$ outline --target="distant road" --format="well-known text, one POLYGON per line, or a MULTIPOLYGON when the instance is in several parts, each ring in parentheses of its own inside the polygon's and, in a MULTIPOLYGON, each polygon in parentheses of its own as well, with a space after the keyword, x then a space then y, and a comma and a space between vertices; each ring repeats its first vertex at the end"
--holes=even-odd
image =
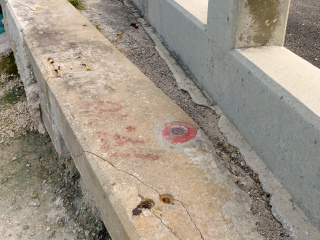
POLYGON ((286 36, 285 45, 290 50, 319 68, 320 68, 320 0, 291 0, 291 4, 287 28, 287 32, 286 36))

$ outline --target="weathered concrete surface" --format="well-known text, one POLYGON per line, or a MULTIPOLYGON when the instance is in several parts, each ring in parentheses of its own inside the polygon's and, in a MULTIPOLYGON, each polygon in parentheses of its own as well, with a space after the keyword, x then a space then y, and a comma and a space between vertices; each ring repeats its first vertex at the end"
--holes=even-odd
POLYGON ((282 46, 284 38, 289 5, 289 0, 262 1, 240 0, 210 0, 208 6, 208 17, 207 24, 200 34, 201 38, 196 38, 194 34, 203 28, 195 24, 197 30, 193 31, 183 40, 172 37, 183 35, 187 29, 195 25, 188 24, 195 19, 187 14, 166 15, 166 12, 178 11, 181 6, 169 5, 170 0, 157 2, 157 7, 151 7, 142 0, 133 0, 171 49, 194 76, 201 88, 205 90, 212 99, 221 109, 286 188, 292 195, 293 199, 303 210, 318 228, 320 227, 320 215, 319 210, 320 200, 319 171, 318 166, 320 151, 315 145, 319 143, 320 133, 319 115, 311 110, 317 105, 319 93, 318 87, 313 87, 315 82, 319 82, 320 70, 312 68, 311 64, 303 61, 297 56, 282 48, 274 49, 273 45, 282 46), (270 46, 270 50, 250 50, 239 51, 234 49, 256 46, 270 46), (257 61, 255 56, 252 60, 249 51, 264 52, 263 63, 257 61), (302 103, 300 99, 301 95, 310 96, 302 103), (162 30, 169 25, 173 33, 162 30), (165 24, 163 18, 170 19, 171 24, 165 24), (162 8, 162 6, 174 7, 178 10, 162 8), (177 24, 179 18, 183 19, 183 25, 177 24), (306 69, 312 69, 311 75, 306 69), (185 59, 193 59, 191 63, 185 59), (193 56, 188 56, 192 50, 193 56), (269 70, 275 67, 273 73, 269 70), (303 191, 297 190, 303 187, 303 191), (198 43, 192 45, 193 41, 198 43), (291 92, 294 87, 295 91, 291 92))
MULTIPOLYGON (((12 10, 10 6, 2 8, 3 13, 4 17, 3 21, 6 31, 6 33, 10 39, 10 45, 11 49, 14 53, 16 62, 19 72, 21 79, 24 84, 30 112, 31 116, 32 117, 39 132, 44 133, 45 131, 43 123, 41 119, 40 107, 39 94, 39 90, 33 75, 33 72, 31 67, 29 58, 26 52, 25 43, 23 37, 23 33, 28 30, 27 27, 27 22, 22 20, 27 16, 27 11, 25 11, 29 8, 22 3, 19 5, 22 7, 17 15, 11 15, 12 10)), ((5 6, 5 0, 0 0, 1 6, 5 6)))
POLYGON ((248 199, 231 180, 225 170, 216 164, 214 151, 208 143, 206 137, 192 120, 151 82, 65 0, 49 1, 42 0, 34 1, 11 0, 6 3, 14 15, 23 10, 25 14, 18 20, 25 24, 24 37, 28 54, 40 88, 41 107, 46 126, 53 125, 55 129, 47 128, 52 138, 57 139, 61 136, 68 147, 85 182, 92 191, 105 223, 113 239, 264 239, 255 231, 255 221, 250 212, 248 199), (154 205, 143 203, 146 198, 154 200, 154 205), (171 194, 175 200, 171 203, 169 199, 162 194, 171 194))
POLYGON ((4 33, 0 34, 0 56, 8 54, 10 51, 10 42, 7 36, 7 33, 4 33))
POLYGON ((294 239, 302 239, 315 240, 319 239, 319 232, 315 226, 310 221, 293 200, 291 196, 275 176, 256 153, 252 149, 226 117, 222 115, 219 122, 219 126, 223 134, 227 138, 229 143, 238 148, 245 159, 248 166, 258 174, 263 187, 264 191, 272 195, 270 203, 272 206, 272 213, 282 224, 285 228, 290 230, 290 236, 294 239))
POLYGON ((274 45, 282 46, 284 44, 285 32, 289 10, 290 0, 257 1, 255 0, 240 0, 240 5, 238 22, 237 39, 236 48, 244 48, 261 46, 274 45))

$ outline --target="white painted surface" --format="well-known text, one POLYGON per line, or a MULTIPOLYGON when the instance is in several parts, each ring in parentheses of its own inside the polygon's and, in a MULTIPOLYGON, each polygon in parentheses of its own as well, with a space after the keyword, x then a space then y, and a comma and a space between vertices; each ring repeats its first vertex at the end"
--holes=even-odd
POLYGON ((207 22, 208 3, 210 1, 206 0, 175 0, 175 1, 189 12, 203 23, 206 24, 207 22))
POLYGON ((288 91, 297 99, 300 101, 312 111, 320 117, 320 69, 312 65, 308 62, 301 58, 284 47, 273 46, 271 47, 254 48, 238 51, 241 53, 251 61, 266 74, 288 91))

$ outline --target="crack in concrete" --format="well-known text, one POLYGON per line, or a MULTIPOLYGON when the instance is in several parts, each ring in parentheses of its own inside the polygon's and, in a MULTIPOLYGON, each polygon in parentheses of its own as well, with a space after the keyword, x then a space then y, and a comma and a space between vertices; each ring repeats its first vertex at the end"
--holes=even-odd
MULTIPOLYGON (((84 153, 88 153, 93 155, 108 163, 119 172, 122 172, 131 176, 140 182, 156 192, 157 192, 158 195, 161 196, 160 192, 156 189, 153 187, 152 187, 132 174, 116 167, 112 162, 96 154, 89 151, 83 151, 83 153, 78 156, 80 156, 84 154, 84 153)), ((180 202, 182 206, 188 215, 195 227, 198 231, 200 235, 202 240, 205 240, 200 230, 197 226, 195 222, 190 214, 188 210, 185 206, 181 200, 175 199, 175 201, 180 202)), ((181 239, 177 234, 173 232, 173 230, 162 221, 163 220, 151 211, 150 212, 160 220, 162 224, 168 228, 178 239, 181 239)), ((138 187, 137 186, 138 192, 138 196, 142 199, 143 197, 139 192, 140 192, 138 187)))
POLYGON ((112 162, 106 159, 105 159, 98 155, 94 153, 87 151, 83 151, 83 153, 88 153, 93 155, 108 163, 117 170, 121 172, 125 173, 131 176, 143 184, 152 189, 160 196, 161 195, 158 190, 149 185, 131 173, 125 171, 116 167, 112 162))
POLYGON ((200 230, 197 226, 195 222, 191 216, 188 210, 185 206, 182 201, 175 199, 176 201, 180 202, 183 207, 187 213, 189 217, 193 223, 195 227, 198 231, 200 235, 202 240, 205 240, 203 236, 201 231, 200 230))
POLYGON ((20 3, 16 2, 18 4, 27 8, 31 9, 33 11, 35 10, 30 7, 20 3))
POLYGON ((166 228, 170 230, 173 235, 179 239, 182 240, 178 235, 174 232, 173 231, 170 227, 163 222, 162 219, 153 212, 150 210, 150 211, 154 216, 160 220, 161 224, 163 224, 166 228))

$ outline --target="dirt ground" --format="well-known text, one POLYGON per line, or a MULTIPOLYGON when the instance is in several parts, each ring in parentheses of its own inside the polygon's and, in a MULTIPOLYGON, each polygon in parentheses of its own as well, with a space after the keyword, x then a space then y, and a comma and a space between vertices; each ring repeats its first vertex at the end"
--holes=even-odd
POLYGON ((306 60, 320 69, 320 4, 320 0, 291 0, 290 10, 289 17, 287 25, 287 29, 285 42, 285 46, 290 50, 306 60))
POLYGON ((52 239, 62 240, 81 239, 110 239, 96 209, 92 207, 83 195, 80 186, 80 177, 71 159, 59 158, 47 134, 43 135, 35 131, 28 110, 23 85, 18 76, 12 55, 0 59, 0 193, 0 239, 6 240, 29 239, 39 240, 52 239))

